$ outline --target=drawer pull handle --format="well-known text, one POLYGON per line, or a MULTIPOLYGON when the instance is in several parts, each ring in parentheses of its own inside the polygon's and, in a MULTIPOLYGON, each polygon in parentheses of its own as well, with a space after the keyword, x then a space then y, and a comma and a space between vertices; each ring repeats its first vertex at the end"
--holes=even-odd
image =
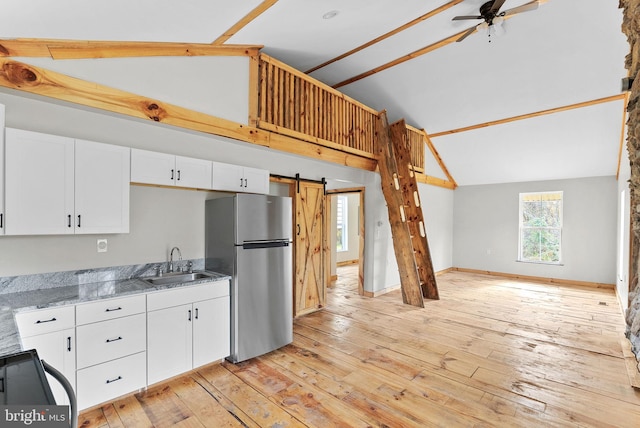
POLYGON ((117 381, 122 379, 122 376, 118 376, 117 378, 110 380, 106 380, 106 384, 109 384, 117 381))
POLYGON ((68 352, 71 352, 71 338, 69 335, 67 338, 67 348, 68 352))
POLYGON ((106 339, 106 343, 109 343, 121 340, 124 339, 120 336, 114 339, 106 339))
POLYGON ((188 321, 191 321, 192 319, 192 311, 190 310, 188 310, 188 321))
POLYGON ((54 316, 54 318, 47 320, 38 320, 34 323, 37 324, 52 322, 56 321, 57 320, 54 316))
POLYGON ((116 308, 108 308, 104 311, 109 312, 115 311, 122 310, 121 306, 116 308))
POLYGON ((198 313, 199 309, 198 311, 198 308, 195 308, 195 319, 197 320, 199 318, 198 313))

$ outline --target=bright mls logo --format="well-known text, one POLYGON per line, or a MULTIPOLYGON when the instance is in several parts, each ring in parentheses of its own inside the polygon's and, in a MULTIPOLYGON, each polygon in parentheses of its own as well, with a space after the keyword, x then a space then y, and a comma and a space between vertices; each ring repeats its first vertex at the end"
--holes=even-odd
POLYGON ((48 406, 42 405, 36 406, 7 405, 5 406, 0 406, 0 427, 16 427, 58 428, 69 428, 69 406, 48 406))

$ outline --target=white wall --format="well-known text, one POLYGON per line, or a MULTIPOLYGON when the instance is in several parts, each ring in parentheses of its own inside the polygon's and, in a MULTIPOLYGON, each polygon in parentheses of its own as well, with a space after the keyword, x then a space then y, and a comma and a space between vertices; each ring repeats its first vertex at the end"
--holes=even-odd
POLYGON ((438 187, 428 185, 420 184, 419 187, 421 201, 423 208, 423 214, 425 218, 427 236, 431 253, 433 266, 436 272, 453 267, 453 230, 454 208, 454 199, 455 191, 438 187))
POLYGON ((630 249, 630 204, 629 181, 631 173, 627 148, 625 144, 623 153, 617 186, 618 201, 616 242, 617 246, 616 281, 616 288, 618 297, 623 311, 627 310, 629 303, 629 271, 630 249))
POLYGON ((615 177, 595 177, 581 179, 459 187, 454 193, 453 265, 457 267, 515 274, 613 284, 616 277, 616 260, 617 186, 615 177), (518 246, 519 192, 564 191, 563 207, 564 223, 562 239, 562 266, 517 262, 518 246))

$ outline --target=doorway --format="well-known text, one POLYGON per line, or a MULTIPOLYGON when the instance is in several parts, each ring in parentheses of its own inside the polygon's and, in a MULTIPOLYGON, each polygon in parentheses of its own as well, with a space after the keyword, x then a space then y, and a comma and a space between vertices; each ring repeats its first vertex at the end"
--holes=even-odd
POLYGON ((329 287, 333 287, 342 284, 357 284, 358 294, 364 295, 364 187, 360 188, 340 189, 327 191, 327 212, 331 214, 327 222, 327 227, 330 236, 329 243, 330 247, 327 256, 325 269, 330 277, 329 287))

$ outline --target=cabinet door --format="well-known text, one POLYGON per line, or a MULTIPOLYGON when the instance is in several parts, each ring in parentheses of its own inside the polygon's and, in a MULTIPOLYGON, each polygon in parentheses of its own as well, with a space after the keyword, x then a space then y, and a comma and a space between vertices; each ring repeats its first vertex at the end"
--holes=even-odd
POLYGON ((247 167, 243 167, 244 185, 244 192, 267 194, 269 193, 269 172, 266 170, 247 167))
POLYGON ((4 235, 4 179, 4 142, 5 134, 4 130, 5 126, 5 106, 0 104, 0 235, 4 235))
POLYGON ((129 148, 81 140, 76 140, 75 151, 75 233, 87 234, 92 233, 129 233, 129 202, 130 152, 129 148))
POLYGON ((230 354, 230 303, 229 296, 194 303, 193 338, 193 368, 201 366, 226 357, 230 354))
POLYGON ((177 186, 184 187, 204 189, 211 189, 212 181, 212 162, 205 160, 176 156, 176 179, 175 183, 177 186))
POLYGON ((244 190, 244 186, 243 167, 234 165, 216 162, 212 162, 213 172, 213 181, 212 186, 214 190, 221 190, 239 192, 244 190))
POLYGON ((175 183, 176 170, 175 172, 175 156, 168 154, 136 149, 131 149, 131 182, 155 184, 173 186, 175 183))
POLYGON ((6 128, 5 153, 5 231, 6 235, 49 234, 69 234, 74 233, 72 218, 74 214, 74 139, 56 136, 6 128))
MULTIPOLYGON (((40 359, 45 361, 63 374, 71 384, 75 390, 76 386, 75 363, 75 338, 74 329, 68 329, 25 338, 22 338, 23 350, 36 349, 40 359)), ((48 374, 47 377, 56 401, 57 405, 68 405, 69 401, 66 393, 60 383, 48 374)))
POLYGON ((148 369, 148 385, 153 384, 187 371, 192 369, 192 324, 193 312, 191 303, 147 313, 147 347, 148 369))

